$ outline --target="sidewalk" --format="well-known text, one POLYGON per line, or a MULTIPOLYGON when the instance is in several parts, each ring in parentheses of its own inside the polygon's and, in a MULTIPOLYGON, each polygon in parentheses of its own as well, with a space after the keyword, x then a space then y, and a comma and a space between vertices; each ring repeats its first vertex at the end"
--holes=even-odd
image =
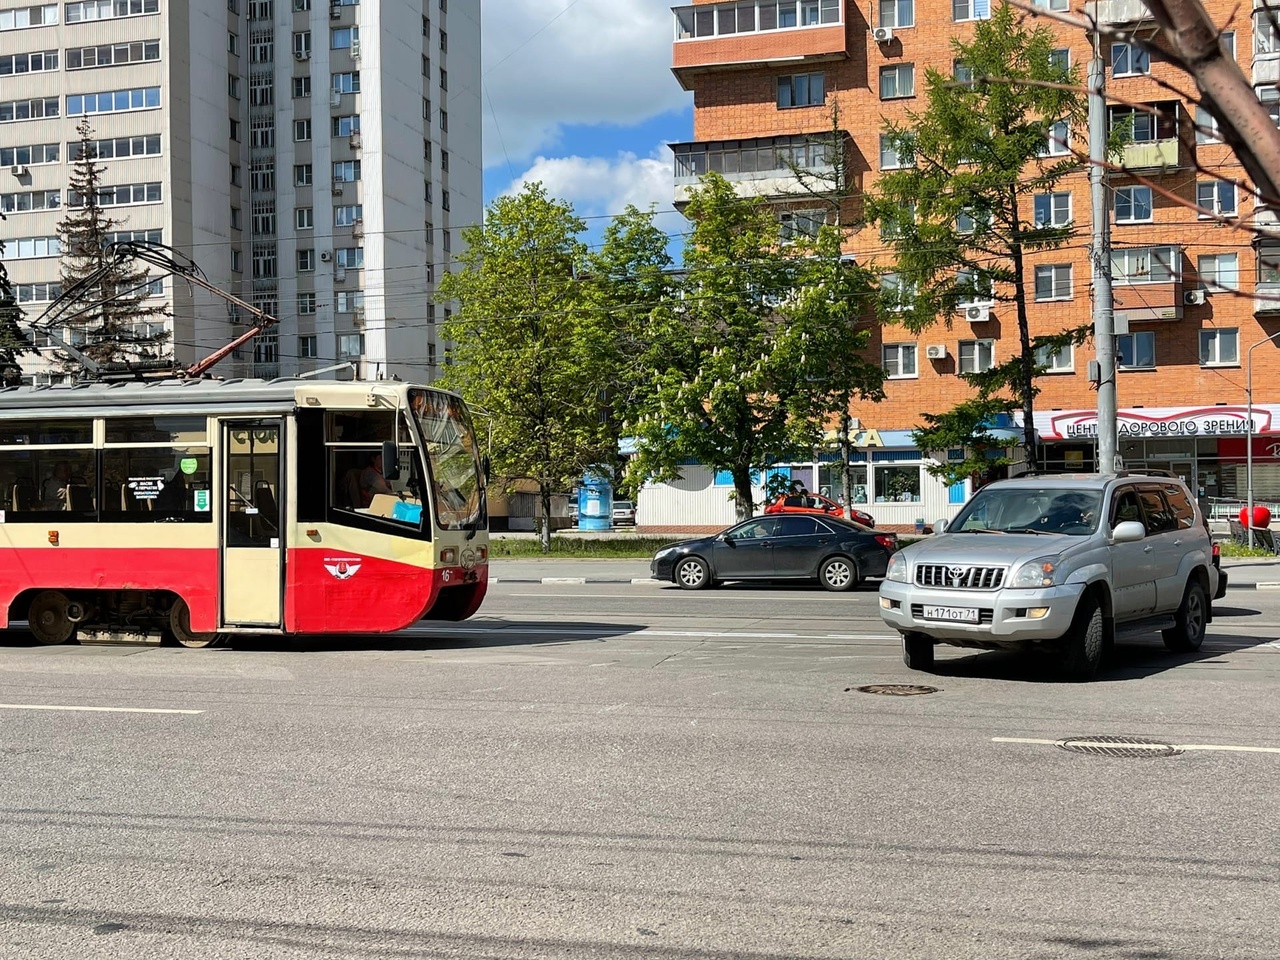
MULTIPOLYGON (((647 584, 658 583, 650 578, 650 562, 646 559, 635 560, 564 558, 499 558, 490 561, 490 581, 501 583, 584 583, 647 584)), ((1280 589, 1280 557, 1272 558, 1224 558, 1220 563, 1229 576, 1228 590, 1280 589)))

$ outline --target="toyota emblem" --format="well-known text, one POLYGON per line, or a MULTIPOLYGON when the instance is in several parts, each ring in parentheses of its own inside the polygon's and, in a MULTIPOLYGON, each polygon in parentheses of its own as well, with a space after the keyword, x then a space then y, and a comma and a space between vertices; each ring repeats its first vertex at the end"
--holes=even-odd
POLYGON ((964 567, 958 566, 951 566, 949 570, 953 583, 958 584, 962 581, 966 572, 964 567))

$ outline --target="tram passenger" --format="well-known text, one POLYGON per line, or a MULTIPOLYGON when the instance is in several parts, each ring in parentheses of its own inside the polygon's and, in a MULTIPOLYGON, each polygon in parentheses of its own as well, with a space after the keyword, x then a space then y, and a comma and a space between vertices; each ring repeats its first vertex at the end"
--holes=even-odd
POLYGON ((366 508, 370 506, 376 494, 394 494, 394 490, 383 474, 383 461, 380 453, 373 453, 369 455, 368 463, 360 477, 360 490, 362 506, 366 508))
POLYGON ((70 481, 70 465, 66 460, 55 462, 51 476, 45 479, 41 489, 41 497, 44 510, 65 510, 67 492, 67 487, 70 481))

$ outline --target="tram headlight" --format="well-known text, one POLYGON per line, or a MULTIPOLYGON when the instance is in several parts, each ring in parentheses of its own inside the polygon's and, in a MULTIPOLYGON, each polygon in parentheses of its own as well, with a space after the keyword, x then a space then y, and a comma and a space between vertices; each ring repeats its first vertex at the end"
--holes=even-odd
POLYGON ((458 554, 456 548, 450 547, 441 550, 440 559, 443 564, 452 565, 457 564, 458 554))

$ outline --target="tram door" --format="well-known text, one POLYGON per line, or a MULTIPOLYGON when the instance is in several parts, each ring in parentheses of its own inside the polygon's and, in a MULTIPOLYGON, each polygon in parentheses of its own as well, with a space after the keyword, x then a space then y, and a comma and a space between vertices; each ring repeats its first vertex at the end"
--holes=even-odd
POLYGON ((283 420, 277 419, 223 421, 221 438, 223 490, 221 545, 221 579, 222 619, 223 625, 277 627, 282 624, 284 557, 283 492, 283 420))

